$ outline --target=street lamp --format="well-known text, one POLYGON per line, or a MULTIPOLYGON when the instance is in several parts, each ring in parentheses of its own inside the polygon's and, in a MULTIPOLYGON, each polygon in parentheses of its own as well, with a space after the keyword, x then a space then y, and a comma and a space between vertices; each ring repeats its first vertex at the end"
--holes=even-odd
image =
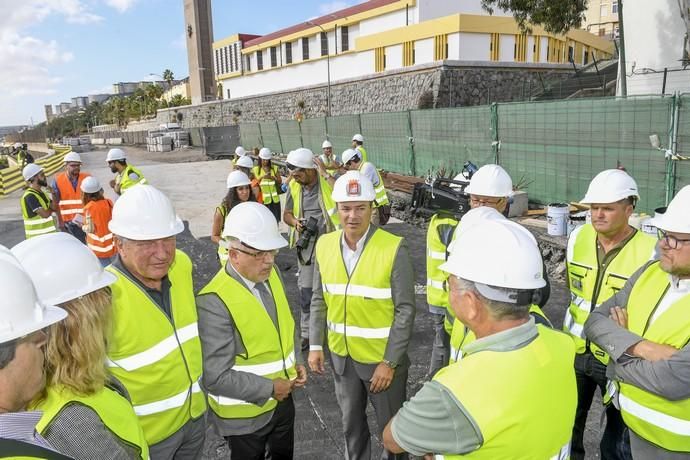
POLYGON ((311 21, 308 21, 305 23, 319 28, 323 32, 326 37, 327 47, 327 116, 331 117, 331 88, 330 65, 330 48, 327 33, 325 29, 322 26, 311 21))

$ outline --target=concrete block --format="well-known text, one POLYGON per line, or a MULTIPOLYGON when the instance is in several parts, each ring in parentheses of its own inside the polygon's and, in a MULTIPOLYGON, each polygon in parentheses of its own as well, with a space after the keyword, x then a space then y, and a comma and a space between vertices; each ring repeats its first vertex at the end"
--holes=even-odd
POLYGON ((121 138, 107 138, 106 140, 106 144, 111 145, 122 145, 123 143, 123 139, 121 138))
POLYGON ((528 196, 527 192, 523 191, 515 191, 512 196, 512 203, 510 204, 508 217, 516 217, 524 215, 528 209, 528 196))

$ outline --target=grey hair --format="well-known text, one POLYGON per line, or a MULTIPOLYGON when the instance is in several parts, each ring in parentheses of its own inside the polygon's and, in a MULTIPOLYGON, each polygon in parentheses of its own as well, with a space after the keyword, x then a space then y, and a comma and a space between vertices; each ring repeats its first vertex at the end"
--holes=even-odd
POLYGON ((0 370, 3 369, 14 359, 16 350, 17 340, 13 340, 4 343, 0 343, 0 370))
MULTIPOLYGON (((474 292, 486 306, 494 320, 523 319, 528 318, 531 305, 529 303, 521 305, 514 303, 490 299, 483 295, 478 289, 475 283, 458 277, 456 278, 461 289, 474 292)), ((512 289, 491 286, 492 289, 505 292, 506 294, 516 292, 512 289)))

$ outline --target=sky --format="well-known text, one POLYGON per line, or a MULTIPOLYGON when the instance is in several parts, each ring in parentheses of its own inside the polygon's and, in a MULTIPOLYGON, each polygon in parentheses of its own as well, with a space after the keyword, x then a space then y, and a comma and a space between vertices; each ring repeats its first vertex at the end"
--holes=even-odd
MULTIPOLYGON (((110 92, 114 82, 161 79, 150 74, 162 74, 167 67, 172 70, 176 78, 185 78, 188 71, 184 32, 183 0, 0 0, 0 126, 37 124, 45 120, 44 105, 70 101, 71 97, 110 92)), ((294 2, 283 0, 212 0, 214 39, 218 40, 238 32, 261 35, 359 3, 364 0, 301 0, 294 2)))

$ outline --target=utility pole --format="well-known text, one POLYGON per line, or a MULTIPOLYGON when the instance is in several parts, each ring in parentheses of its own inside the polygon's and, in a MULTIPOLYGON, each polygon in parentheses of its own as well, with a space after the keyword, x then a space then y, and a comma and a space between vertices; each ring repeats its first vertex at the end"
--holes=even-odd
POLYGON ((618 0, 618 11, 619 33, 619 65, 620 71, 621 93, 622 97, 627 97, 627 83, 625 49, 624 29, 623 16, 623 0, 618 0))

